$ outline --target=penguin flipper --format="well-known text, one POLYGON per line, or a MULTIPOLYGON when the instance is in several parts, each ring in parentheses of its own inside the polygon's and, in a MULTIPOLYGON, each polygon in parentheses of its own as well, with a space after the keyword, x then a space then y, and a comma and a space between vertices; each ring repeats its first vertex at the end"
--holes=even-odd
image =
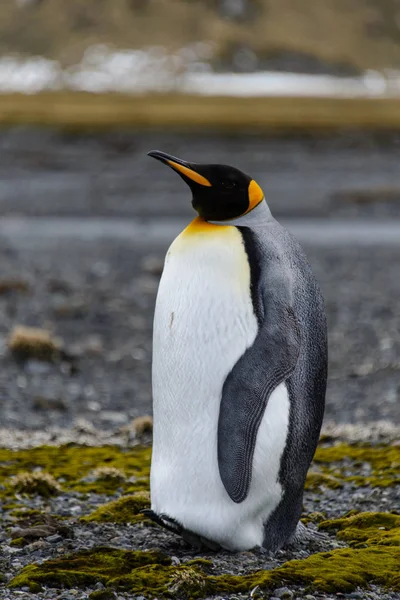
POLYGON ((266 314, 253 344, 241 357, 228 375, 223 386, 218 425, 218 462, 221 479, 226 490, 232 500, 238 504, 247 498, 251 480, 252 463, 258 430, 270 396, 276 387, 287 379, 295 369, 299 355, 301 339, 300 328, 292 307, 287 304, 281 304, 272 297, 265 299, 266 314))

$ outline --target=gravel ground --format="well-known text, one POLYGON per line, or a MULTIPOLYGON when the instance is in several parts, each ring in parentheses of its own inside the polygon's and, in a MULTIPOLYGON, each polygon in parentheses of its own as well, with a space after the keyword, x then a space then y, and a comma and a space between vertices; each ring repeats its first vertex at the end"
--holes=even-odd
POLYGON ((152 149, 159 149, 185 159, 199 162, 231 164, 251 174, 264 190, 275 216, 329 216, 339 214, 354 217, 365 211, 374 217, 400 215, 400 134, 376 135, 348 132, 332 136, 262 137, 251 135, 182 134, 115 132, 100 134, 66 134, 49 129, 43 130, 17 128, 0 131, 0 214, 93 216, 98 215, 148 218, 173 216, 192 217, 186 189, 169 169, 163 168, 145 155, 152 149))
MULTIPOLYGON (((10 547, 10 526, 15 526, 15 519, 7 510, 3 511, 3 527, 0 531, 0 569, 8 581, 26 565, 80 550, 87 550, 101 545, 129 550, 136 549, 142 550, 159 549, 172 557, 173 564, 178 565, 199 557, 211 560, 213 574, 245 574, 262 569, 271 569, 280 566, 289 560, 306 558, 315 552, 327 551, 346 546, 331 533, 312 541, 298 542, 274 554, 261 554, 257 551, 234 553, 225 552, 203 553, 190 549, 183 541, 160 528, 144 524, 130 525, 119 525, 111 523, 83 523, 78 520, 106 502, 118 497, 89 493, 84 495, 74 492, 63 493, 53 498, 46 498, 17 496, 18 506, 44 511, 64 518, 63 525, 68 529, 58 534, 53 534, 33 542, 23 548, 10 547)), ((346 481, 340 491, 323 487, 318 491, 306 491, 304 501, 304 515, 318 512, 328 518, 340 517, 349 510, 370 511, 393 511, 400 504, 400 486, 381 488, 358 487, 346 481)), ((307 591, 304 587, 291 584, 290 588, 283 588, 263 594, 259 592, 225 596, 226 600, 244 600, 251 597, 258 598, 315 599, 352 598, 362 600, 399 600, 400 594, 393 592, 388 592, 378 586, 372 586, 367 590, 359 590, 349 593, 338 593, 334 595, 307 591)), ((103 587, 99 582, 84 590, 76 588, 65 590, 49 588, 45 592, 34 594, 25 589, 11 591, 0 585, 0 598, 52 598, 61 600, 86 599, 90 592, 103 587)), ((400 429, 389 431, 387 427, 374 428, 351 426, 344 426, 331 430, 332 438, 347 441, 376 439, 378 432, 381 440, 399 439, 400 429)), ((348 463, 348 473, 369 474, 368 463, 348 463)), ((105 441, 104 434, 93 431, 90 443, 105 441)), ((53 431, 53 443, 66 441, 65 437, 57 439, 57 432, 53 431)), ((115 596, 120 599, 139 597, 121 593, 115 596)), ((12 443, 13 447, 25 445, 23 439, 18 443, 12 443)), ((309 528, 314 529, 315 525, 309 523, 309 528)))
MULTIPOLYGON (((150 368, 152 315, 164 248, 138 246, 133 242, 117 240, 112 242, 51 243, 26 251, 0 243, 2 266, 0 282, 16 277, 30 288, 27 293, 11 292, 0 295, 0 417, 3 426, 41 429, 53 425, 71 426, 77 418, 85 418, 101 429, 122 426, 138 415, 151 412, 150 368), (7 348, 7 337, 14 326, 19 324, 48 328, 63 339, 69 352, 76 356, 74 368, 67 362, 44 363, 34 360, 18 363, 7 348)), ((400 307, 399 248, 309 248, 307 252, 325 295, 329 323, 330 365, 326 419, 349 423, 389 420, 400 424, 399 388, 400 324, 400 307)))
MULTIPOLYGON (((330 137, 264 138, 251 135, 229 136, 116 133, 71 135, 50 130, 13 129, 0 131, 0 215, 35 216, 36 222, 47 215, 62 217, 134 217, 146 227, 166 227, 171 218, 189 220, 192 216, 186 188, 172 172, 146 157, 147 150, 158 147, 175 154, 203 161, 229 162, 249 171, 262 185, 276 217, 323 219, 341 218, 354 223, 359 215, 374 225, 383 218, 400 215, 400 135, 369 136, 354 132, 330 137)), ((82 416, 102 428, 113 428, 151 410, 150 373, 152 319, 155 296, 168 236, 154 237, 148 243, 127 238, 42 238, 37 232, 26 247, 23 233, 13 239, 0 235, 0 283, 13 277, 29 286, 27 293, 0 292, 0 423, 4 426, 40 429, 52 425, 70 426, 82 416), (65 340, 68 350, 76 356, 75 367, 65 362, 48 364, 32 360, 20 365, 8 353, 6 340, 12 328, 19 324, 50 328, 65 340)), ((382 246, 364 244, 321 247, 310 238, 305 247, 326 299, 330 342, 330 369, 326 418, 337 422, 400 421, 399 385, 400 327, 400 245, 388 246, 382 233, 382 246)))
MULTIPOLYGON (((150 370, 152 317, 156 292, 166 246, 166 236, 146 242, 117 236, 113 239, 68 237, 31 238, 28 245, 18 234, 0 238, 0 446, 23 447, 45 443, 126 443, 124 428, 134 417, 151 412, 150 370), (8 350, 7 338, 16 324, 47 328, 64 341, 66 356, 53 362, 19 361, 8 350), (19 281, 18 289, 6 289, 9 281, 19 281)), ((17 130, 0 134, 0 215, 95 217, 123 216, 137 218, 150 228, 156 219, 191 218, 185 192, 168 170, 158 169, 143 155, 155 146, 180 156, 205 160, 211 147, 214 161, 234 163, 251 172, 268 191, 276 216, 356 219, 361 215, 372 222, 400 214, 399 138, 378 139, 355 135, 321 139, 260 139, 250 135, 230 138, 120 134, 97 136, 72 136, 58 133, 17 130)), ((400 326, 400 245, 376 244, 319 246, 310 239, 304 246, 325 295, 329 326, 330 365, 325 428, 332 438, 351 439, 398 440, 400 420, 399 386, 400 326)), ((23 499, 27 507, 47 506, 52 513, 66 516, 75 533, 74 539, 43 539, 21 549, 8 546, 8 533, 0 528, 0 560, 8 578, 26 564, 103 542, 119 548, 160 548, 181 562, 196 556, 181 543, 155 527, 81 524, 76 519, 107 499, 93 494, 86 498, 70 492, 48 502, 23 499)), ((325 488, 323 494, 306 492, 305 512, 322 511, 330 518, 350 510, 398 510, 400 499, 398 488, 354 488, 348 483, 339 492, 325 488)), ((252 553, 220 553, 212 557, 215 573, 242 573, 276 566, 292 558, 303 558, 314 551, 332 549, 338 543, 333 536, 320 543, 299 544, 269 557, 252 553)), ((348 594, 308 594, 301 588, 292 585, 286 598, 398 600, 400 596, 377 587, 348 594)), ((84 599, 93 590, 48 590, 38 595, 22 590, 11 591, 0 588, 0 598, 84 599)), ((284 597, 284 592, 278 590, 265 597, 284 597)), ((122 593, 120 599, 133 597, 122 593)))

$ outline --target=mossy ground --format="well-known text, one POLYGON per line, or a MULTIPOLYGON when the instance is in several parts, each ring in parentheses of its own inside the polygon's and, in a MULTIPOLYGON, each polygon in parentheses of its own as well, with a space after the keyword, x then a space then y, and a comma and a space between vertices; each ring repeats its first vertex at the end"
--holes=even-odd
MULTIPOLYGON (((314 554, 302 560, 291 560, 273 569, 234 575, 215 572, 211 561, 193 560, 175 566, 169 556, 159 551, 126 550, 115 547, 97 546, 90 550, 66 554, 39 564, 30 564, 20 571, 9 584, 16 588, 26 586, 33 592, 38 592, 43 586, 66 587, 89 587, 99 582, 110 588, 150 597, 185 598, 199 598, 216 594, 247 593, 256 586, 267 590, 286 585, 303 585, 306 589, 327 592, 348 592, 374 584, 400 591, 400 515, 393 513, 356 513, 352 512, 339 519, 325 519, 321 513, 305 513, 305 521, 318 523, 318 527, 349 546, 314 554)), ((45 447, 21 451, 0 450, 0 491, 4 501, 3 511, 21 527, 22 519, 30 517, 32 523, 41 520, 37 512, 23 509, 24 496, 15 496, 10 481, 16 474, 34 469, 41 469, 55 478, 65 494, 72 492, 78 497, 84 498, 92 493, 104 495, 104 504, 74 522, 89 526, 101 523, 134 524, 141 521, 141 528, 148 525, 139 512, 149 504, 148 490, 151 448, 138 447, 127 450, 112 446, 99 448, 67 446, 61 448, 45 447), (102 477, 109 472, 102 467, 117 469, 118 477, 102 477)), ((340 491, 342 486, 366 486, 370 488, 397 485, 400 446, 374 446, 339 444, 331 447, 324 445, 318 449, 307 483, 309 493, 322 495, 327 487, 340 491)), ((13 547, 22 547, 26 542, 15 536, 13 547)), ((41 506, 51 501, 42 497, 41 506)))
MULTIPOLYGON (((28 450, 13 451, 8 449, 0 449, 0 486, 4 486, 1 495, 14 498, 14 491, 11 484, 13 476, 34 470, 42 471, 53 476, 64 490, 85 493, 91 492, 109 495, 116 493, 131 493, 149 490, 151 448, 140 446, 125 450, 115 446, 93 447, 81 447, 70 445, 60 447, 44 446, 28 450), (104 477, 101 467, 116 468, 121 477, 104 477)), ((357 486, 387 487, 400 483, 400 446, 366 445, 353 445, 342 443, 332 446, 319 446, 307 480, 306 489, 320 490, 324 487, 339 488, 347 481, 357 486), (368 473, 360 475, 360 465, 366 466, 368 473)))
POLYGON ((316 474, 315 467, 320 475, 321 485, 336 488, 345 482, 349 482, 358 486, 387 487, 400 484, 400 445, 391 446, 381 445, 372 446, 363 444, 355 445, 341 443, 333 446, 320 446, 317 450, 314 460, 314 465, 309 474, 307 486, 311 488, 315 487, 316 474), (364 467, 367 472, 362 474, 359 467, 364 467))
POLYGON ((0 486, 4 486, 2 496, 13 497, 12 477, 21 473, 34 470, 40 470, 53 476, 64 490, 86 493, 92 492, 102 494, 111 495, 118 491, 129 493, 149 490, 151 448, 145 447, 136 447, 127 451, 115 446, 93 447, 79 447, 70 445, 60 447, 44 446, 28 450, 13 451, 6 449, 0 449, 0 486), (116 468, 125 475, 125 479, 100 477, 96 473, 96 469, 107 466, 116 468))
POLYGON ((400 592, 400 575, 399 571, 400 557, 400 516, 388 513, 368 513, 325 522, 320 525, 322 529, 338 529, 349 543, 359 546, 362 538, 364 548, 344 548, 312 555, 306 559, 289 561, 280 567, 269 571, 260 571, 247 575, 212 575, 212 563, 208 561, 190 561, 177 567, 171 565, 171 558, 160 552, 130 551, 101 547, 48 561, 40 565, 30 565, 14 578, 10 585, 16 587, 28 586, 33 591, 44 585, 56 587, 62 585, 66 587, 89 586, 99 581, 108 586, 142 594, 148 597, 170 597, 199 598, 209 594, 246 593, 258 585, 262 589, 270 589, 277 586, 291 583, 300 584, 325 592, 350 592, 359 587, 365 588, 371 583, 380 584, 400 592), (361 534, 356 524, 361 525, 361 534))
POLYGON ((81 518, 82 522, 110 522, 122 524, 132 523, 136 523, 143 520, 143 515, 140 514, 142 510, 150 507, 150 495, 148 491, 144 491, 124 496, 118 499, 105 504, 100 507, 87 516, 81 518))

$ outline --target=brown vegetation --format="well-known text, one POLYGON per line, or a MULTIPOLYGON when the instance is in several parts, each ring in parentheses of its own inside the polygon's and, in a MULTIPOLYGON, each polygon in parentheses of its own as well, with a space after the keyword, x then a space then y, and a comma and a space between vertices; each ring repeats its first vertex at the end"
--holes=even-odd
POLYGON ((119 94, 101 94, 58 92, 44 92, 36 95, 9 94, 0 96, 0 125, 28 125, 55 126, 75 130, 120 127, 132 127, 140 129, 189 130, 202 130, 206 128, 227 133, 248 130, 260 132, 274 130, 315 131, 345 128, 400 130, 400 101, 392 98, 385 99, 363 98, 285 98, 271 97, 265 98, 205 97, 175 94, 158 94, 142 96, 130 96, 119 94))
POLYGON ((110 43, 122 48, 136 48, 161 45, 171 50, 199 41, 212 41, 215 45, 217 59, 229 57, 238 47, 245 47, 255 52, 263 59, 284 52, 294 52, 316 57, 329 63, 365 68, 400 67, 400 48, 399 7, 395 0, 319 0, 300 3, 295 0, 260 0, 248 3, 249 8, 242 19, 228 19, 222 14, 218 0, 100 0, 68 0, 43 0, 20 7, 15 0, 3 0, 0 5, 0 53, 12 52, 41 55, 59 59, 65 64, 78 63, 86 47, 98 43, 110 43))

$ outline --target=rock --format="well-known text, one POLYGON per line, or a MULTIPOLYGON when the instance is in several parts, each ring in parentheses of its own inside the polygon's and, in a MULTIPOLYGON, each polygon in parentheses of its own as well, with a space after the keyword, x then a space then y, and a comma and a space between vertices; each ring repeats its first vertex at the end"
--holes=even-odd
POLYGON ((100 582, 101 588, 96 587, 100 584, 96 584, 95 589, 95 591, 91 593, 88 597, 88 600, 114 600, 117 598, 116 594, 112 589, 108 588, 104 588, 104 587, 100 582))
POLYGON ((73 537, 73 530, 67 525, 51 515, 44 513, 38 515, 36 514, 23 518, 18 521, 19 527, 12 528, 11 535, 12 539, 22 538, 29 542, 31 542, 40 538, 45 538, 47 542, 57 543, 55 541, 60 541, 65 537, 73 537))
POLYGON ((52 366, 42 361, 35 359, 30 359, 25 363, 24 368, 25 372, 32 375, 40 375, 48 373, 52 366))
POLYGON ((107 422, 111 424, 116 426, 125 424, 127 420, 127 415, 124 413, 119 412, 115 411, 106 411, 106 410, 100 412, 99 417, 102 421, 107 422))
POLYGON ((94 587, 95 590, 99 590, 104 589, 105 586, 100 582, 97 582, 94 587))
POLYGON ((66 411, 68 407, 64 401, 60 398, 49 398, 40 396, 36 396, 33 400, 32 405, 33 410, 39 410, 66 411))
POLYGON ((70 284, 65 281, 64 281, 60 279, 52 278, 48 280, 47 287, 49 292, 53 294, 63 294, 67 295, 71 293, 71 289, 70 284))
POLYGON ((77 505, 75 506, 73 506, 69 509, 70 513, 72 516, 76 516, 81 514, 82 510, 81 506, 77 505))
POLYGON ((84 299, 78 298, 73 298, 66 301, 61 302, 54 306, 53 312, 56 317, 60 319, 82 319, 88 314, 90 310, 90 306, 84 299))
POLYGON ((57 534, 52 534, 54 535, 47 536, 45 539, 49 542, 55 544, 53 543, 57 543, 63 540, 63 538, 61 535, 57 534))
POLYGON ((87 434, 94 434, 96 433, 96 429, 94 425, 89 421, 83 418, 78 418, 75 422, 73 428, 74 431, 78 433, 87 434))
POLYGON ((286 587, 282 587, 282 588, 275 589, 273 592, 274 596, 281 599, 287 600, 291 600, 293 597, 293 592, 291 591, 286 587))
POLYGON ((82 344, 82 348, 85 354, 93 356, 101 356, 104 350, 104 346, 103 341, 101 337, 97 335, 91 335, 84 340, 82 344))
POLYGON ((15 292, 25 294, 29 293, 30 289, 29 283, 27 281, 20 279, 10 279, 6 280, 0 280, 0 296, 15 292))

